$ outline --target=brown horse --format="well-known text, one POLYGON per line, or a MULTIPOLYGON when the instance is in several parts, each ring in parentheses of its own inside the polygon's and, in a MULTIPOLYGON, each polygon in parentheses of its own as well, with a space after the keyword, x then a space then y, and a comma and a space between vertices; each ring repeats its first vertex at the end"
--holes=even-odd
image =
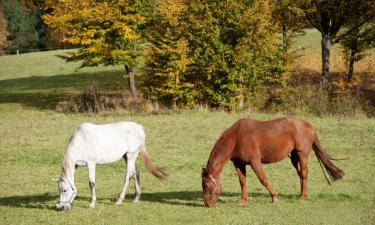
MULTIPOLYGON (((240 204, 244 205, 247 200, 246 171, 246 165, 250 165, 261 182, 268 190, 272 198, 272 202, 278 202, 278 195, 268 181, 261 165, 263 163, 274 163, 280 161, 289 156, 294 167, 295 167, 300 178, 301 188, 301 198, 305 198, 307 194, 308 157, 312 147, 316 155, 320 164, 329 174, 331 181, 339 180, 344 176, 344 172, 335 166, 331 160, 335 160, 321 146, 316 132, 311 124, 298 118, 281 118, 269 121, 260 121, 248 119, 242 119, 238 121, 224 132, 214 146, 206 166, 202 172, 202 185, 204 197, 204 203, 206 206, 217 205, 217 200, 221 191, 220 180, 220 174, 225 164, 228 160, 232 161, 238 174, 242 192, 242 197, 240 204)), ((330 182, 326 176, 328 183, 330 182)))

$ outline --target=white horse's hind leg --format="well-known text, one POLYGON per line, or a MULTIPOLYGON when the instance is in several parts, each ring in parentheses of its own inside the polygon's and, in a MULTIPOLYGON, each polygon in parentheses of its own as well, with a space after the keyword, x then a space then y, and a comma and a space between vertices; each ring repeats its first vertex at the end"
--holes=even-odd
POLYGON ((135 195, 134 202, 138 202, 141 195, 140 183, 139 172, 139 171, 136 167, 136 173, 133 178, 134 178, 135 184, 135 195))
POLYGON ((128 153, 126 154, 127 162, 127 172, 125 178, 124 184, 122 190, 118 199, 115 204, 118 205, 120 205, 124 199, 125 198, 125 194, 128 187, 130 178, 131 178, 136 175, 136 171, 135 162, 138 155, 138 151, 137 153, 128 153))
POLYGON ((95 171, 96 167, 95 163, 88 163, 87 165, 89 177, 89 185, 91 190, 92 198, 91 203, 89 205, 90 208, 94 208, 95 206, 96 199, 95 184, 95 171))

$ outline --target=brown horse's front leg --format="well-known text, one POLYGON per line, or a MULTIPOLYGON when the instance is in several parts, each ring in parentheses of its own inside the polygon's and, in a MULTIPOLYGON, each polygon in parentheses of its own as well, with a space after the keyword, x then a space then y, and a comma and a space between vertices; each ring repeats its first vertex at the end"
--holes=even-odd
POLYGON ((246 165, 245 163, 238 160, 233 160, 233 163, 237 172, 239 178, 240 186, 241 184, 242 197, 240 203, 240 204, 244 206, 246 204, 247 200, 247 193, 246 176, 246 165))
POLYGON ((272 198, 272 202, 274 203, 278 202, 278 195, 276 191, 274 191, 274 190, 270 184, 267 179, 264 171, 262 168, 260 160, 256 160, 258 161, 252 161, 250 165, 256 174, 261 183, 267 188, 270 193, 272 198))

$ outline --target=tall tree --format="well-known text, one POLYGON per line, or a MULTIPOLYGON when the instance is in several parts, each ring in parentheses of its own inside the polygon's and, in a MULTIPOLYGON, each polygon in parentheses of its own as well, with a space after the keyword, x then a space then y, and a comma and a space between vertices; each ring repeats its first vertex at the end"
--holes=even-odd
POLYGON ((136 96, 137 92, 134 83, 134 68, 140 55, 139 45, 141 38, 138 32, 138 27, 144 22, 144 18, 140 13, 142 6, 140 1, 132 0, 119 0, 101 1, 81 0, 83 1, 67 0, 63 1, 57 0, 47 0, 46 5, 49 9, 50 13, 44 16, 44 20, 49 27, 64 34, 64 42, 79 48, 79 50, 70 54, 71 55, 65 58, 69 61, 83 61, 82 66, 112 65, 119 64, 124 65, 125 71, 129 78, 132 94, 136 96))
POLYGON ((322 36, 321 46, 322 48, 322 82, 323 84, 328 82, 329 78, 330 49, 336 42, 338 32, 350 21, 356 18, 362 13, 361 10, 366 0, 303 0, 302 8, 304 9, 306 16, 311 25, 317 29, 318 29, 322 36))
POLYGON ((35 29, 37 22, 36 17, 28 10, 19 4, 18 0, 1 0, 2 7, 7 21, 7 29, 9 33, 8 41, 9 41, 7 49, 9 53, 14 53, 18 51, 29 51, 30 49, 34 49, 38 47, 39 40, 39 36, 37 30, 35 29))
POLYGON ((297 0, 273 0, 272 3, 274 6, 274 18, 276 18, 276 21, 280 23, 281 32, 282 34, 282 46, 285 52, 290 51, 291 46, 294 42, 296 37, 304 34, 304 28, 308 27, 303 15, 303 10, 301 10, 301 1, 297 0))
POLYGON ((338 38, 338 42, 342 45, 344 54, 347 62, 347 80, 349 83, 352 79, 354 74, 354 63, 362 59, 366 56, 365 51, 371 48, 375 48, 375 4, 371 1, 366 1, 361 9, 361 13, 357 17, 352 19, 345 27, 343 31, 339 33, 338 38))
POLYGON ((4 54, 4 52, 7 47, 7 39, 8 35, 7 26, 7 21, 6 21, 1 5, 0 8, 0 55, 4 54))

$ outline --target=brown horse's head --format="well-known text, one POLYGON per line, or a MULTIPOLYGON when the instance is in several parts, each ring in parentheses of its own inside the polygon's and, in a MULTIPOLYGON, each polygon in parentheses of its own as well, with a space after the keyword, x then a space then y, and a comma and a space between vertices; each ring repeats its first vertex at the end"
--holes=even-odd
POLYGON ((216 206, 217 204, 217 200, 221 191, 221 187, 219 181, 214 178, 211 174, 209 174, 205 167, 204 169, 203 167, 201 176, 202 178, 202 187, 203 191, 204 201, 205 206, 209 207, 212 206, 216 206))

